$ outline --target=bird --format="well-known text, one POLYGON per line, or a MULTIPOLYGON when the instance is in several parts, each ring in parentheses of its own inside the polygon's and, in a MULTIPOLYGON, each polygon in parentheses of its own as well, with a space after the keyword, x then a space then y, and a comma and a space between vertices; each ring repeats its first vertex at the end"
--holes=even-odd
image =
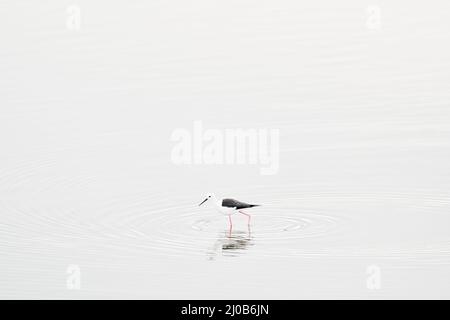
POLYGON ((250 227, 251 215, 242 211, 242 209, 246 209, 256 207, 261 205, 257 204, 250 204, 233 199, 229 198, 218 199, 215 195, 211 193, 206 196, 206 198, 198 205, 200 206, 207 202, 211 203, 219 213, 220 213, 229 217, 230 234, 233 226, 231 216, 237 212, 247 216, 248 220, 248 227, 250 227))

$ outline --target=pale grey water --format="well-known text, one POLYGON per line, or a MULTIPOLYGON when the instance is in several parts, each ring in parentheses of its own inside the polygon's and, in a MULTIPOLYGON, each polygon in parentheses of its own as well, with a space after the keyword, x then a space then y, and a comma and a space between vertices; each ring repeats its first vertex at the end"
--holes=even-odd
POLYGON ((136 1, 113 3, 106 1, 41 1, 37 3, 7 0, 0 3, 0 298, 450 298, 450 6, 447 1, 411 2, 317 1, 309 5, 294 1, 230 1, 219 3, 208 1, 136 1), (171 161, 171 133, 177 128, 191 128, 194 120, 201 120, 206 128, 276 128, 280 130, 280 168, 277 175, 263 176, 255 165, 174 165, 171 161), (243 217, 235 216, 235 232, 227 238, 227 220, 210 210, 197 206, 207 192, 264 205, 253 210, 253 225, 249 233, 243 217), (74 4, 81 9, 81 30, 67 29, 67 7, 74 4), (67 289, 68 265, 77 265, 81 272, 81 290, 67 289), (381 28, 375 31, 366 26, 369 4, 381 8, 381 28), (381 288, 367 288, 369 266, 380 268, 381 288))

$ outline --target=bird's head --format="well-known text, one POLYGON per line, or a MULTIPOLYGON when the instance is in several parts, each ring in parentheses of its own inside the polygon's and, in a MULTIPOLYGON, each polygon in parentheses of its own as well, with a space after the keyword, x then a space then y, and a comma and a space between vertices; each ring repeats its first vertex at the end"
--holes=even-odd
POLYGON ((212 193, 208 194, 207 194, 205 198, 199 205, 200 206, 209 200, 213 199, 214 198, 214 194, 210 194, 212 193))

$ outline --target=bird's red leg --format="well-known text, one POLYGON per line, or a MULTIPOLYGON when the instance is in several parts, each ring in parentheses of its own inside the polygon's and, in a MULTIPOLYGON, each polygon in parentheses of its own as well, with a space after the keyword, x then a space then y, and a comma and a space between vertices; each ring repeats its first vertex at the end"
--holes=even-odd
POLYGON ((233 226, 232 223, 231 215, 229 215, 229 221, 230 225, 229 232, 229 237, 231 237, 232 227, 233 226))
POLYGON ((239 210, 239 214, 240 213, 247 216, 248 218, 248 225, 250 225, 251 217, 252 216, 246 213, 244 213, 244 212, 239 210))

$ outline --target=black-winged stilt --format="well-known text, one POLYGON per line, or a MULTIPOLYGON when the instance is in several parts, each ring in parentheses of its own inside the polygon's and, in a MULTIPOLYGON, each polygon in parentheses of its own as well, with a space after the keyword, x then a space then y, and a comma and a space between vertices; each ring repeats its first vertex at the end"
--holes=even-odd
POLYGON ((198 205, 200 206, 207 201, 213 205, 218 212, 224 215, 228 215, 230 226, 230 233, 232 228, 232 222, 231 215, 232 215, 238 212, 248 217, 248 226, 250 226, 251 215, 247 214, 241 210, 254 207, 261 205, 251 204, 246 203, 233 199, 229 198, 219 199, 213 194, 208 194, 207 197, 198 205))

